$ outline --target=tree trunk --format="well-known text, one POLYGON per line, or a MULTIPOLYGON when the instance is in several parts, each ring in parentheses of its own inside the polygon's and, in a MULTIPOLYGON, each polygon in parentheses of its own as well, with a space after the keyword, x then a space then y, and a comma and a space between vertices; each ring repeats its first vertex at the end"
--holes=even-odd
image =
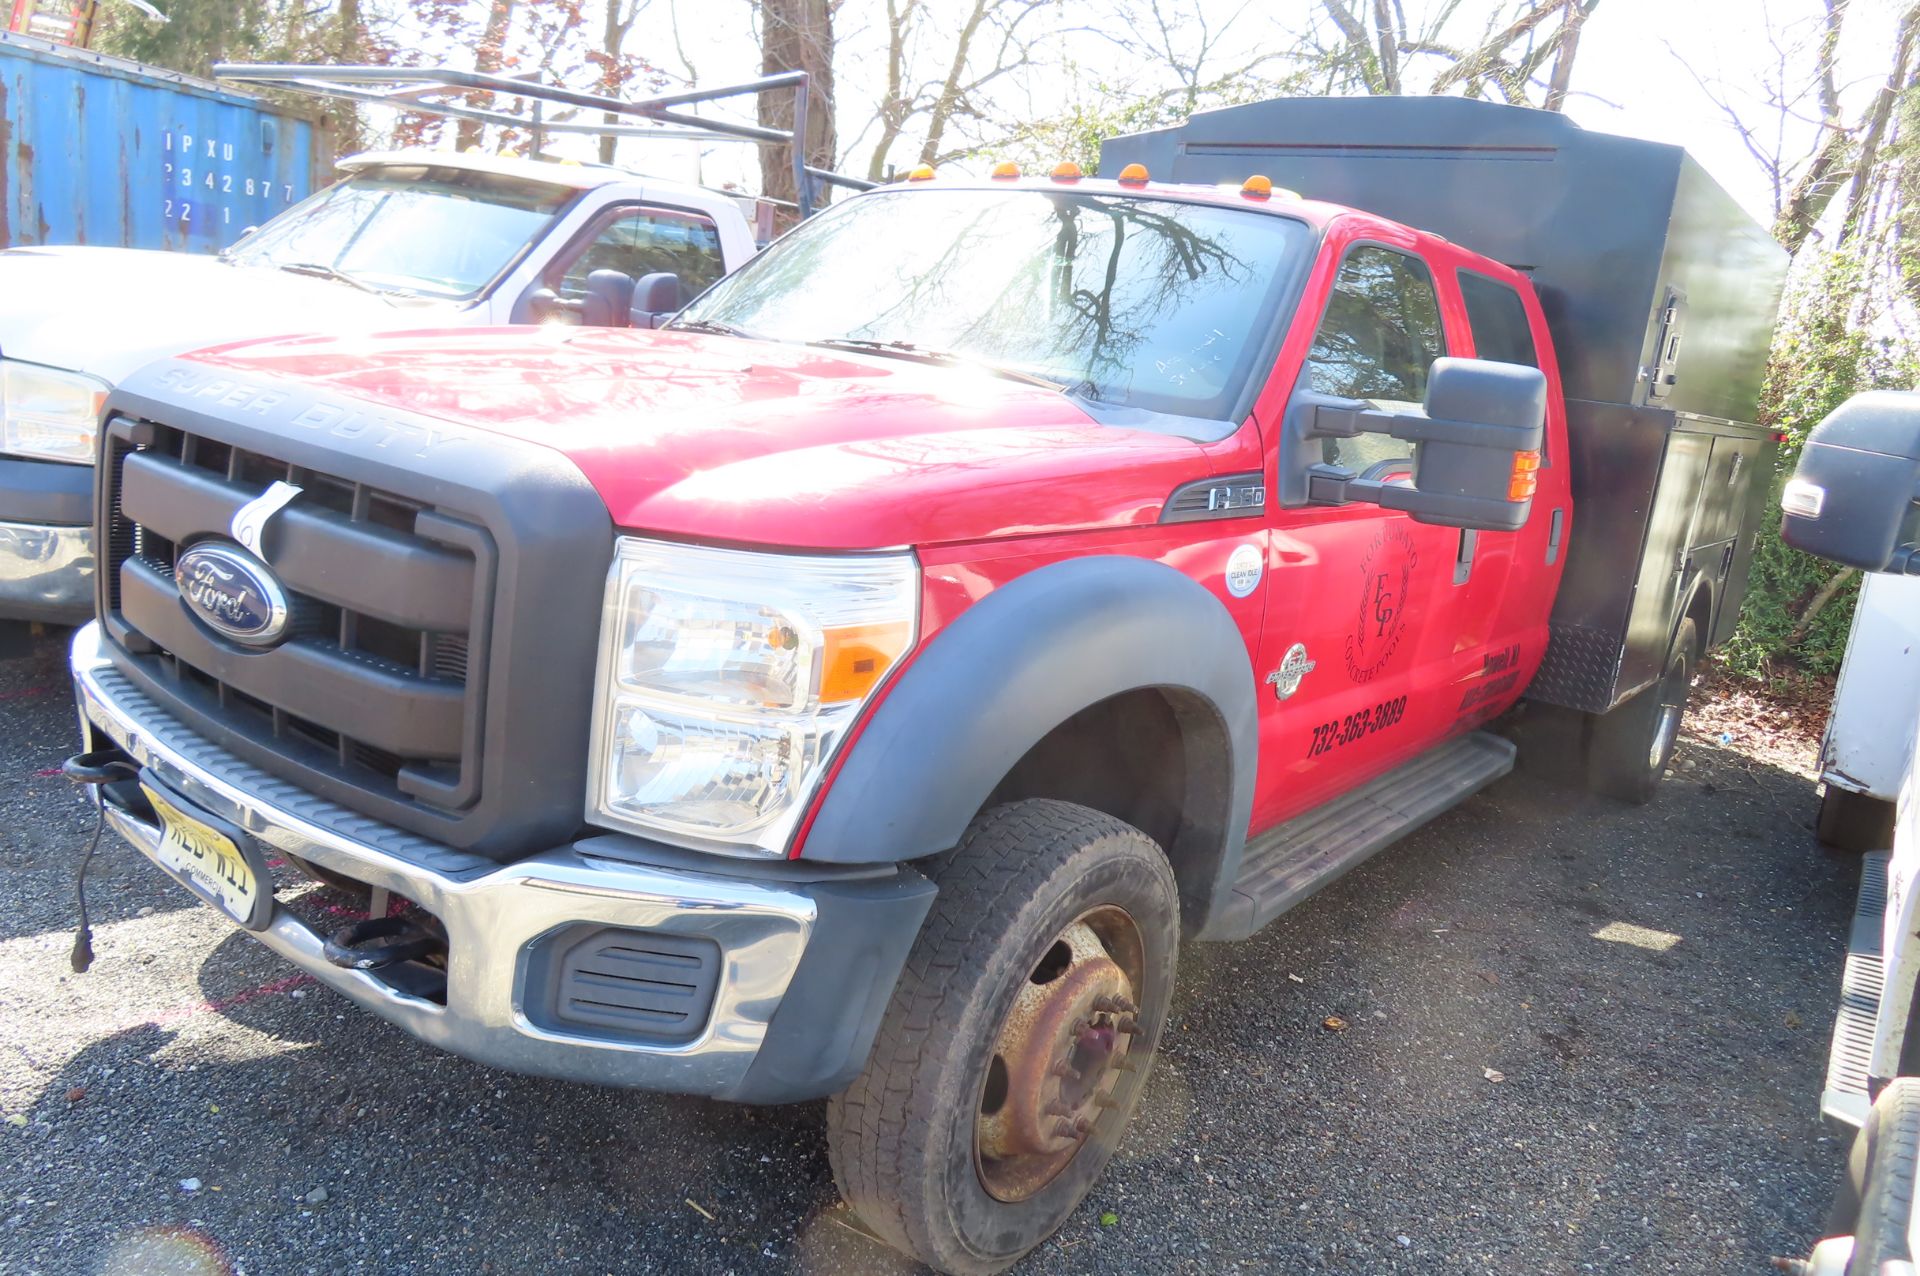
POLYGON ((975 0, 974 6, 959 35, 947 77, 936 100, 929 113, 928 129, 920 155, 921 164, 933 164, 939 156, 945 129, 954 111, 961 102, 961 85, 971 54, 971 45, 989 6, 989 0, 975 0))
POLYGON ((887 159, 893 144, 899 139, 911 110, 905 87, 906 40, 915 18, 919 0, 887 0, 888 42, 887 85, 878 113, 880 133, 869 162, 868 180, 881 181, 887 177, 887 159))
MULTIPOLYGON (((809 165, 830 169, 835 157, 832 9, 834 0, 760 0, 762 65, 764 75, 800 69, 810 76, 804 153, 809 165)), ((763 194, 774 200, 797 201, 790 152, 786 144, 760 143, 763 194)), ((765 127, 792 130, 794 95, 790 89, 760 94, 757 119, 765 127)), ((825 201, 824 188, 816 195, 816 203, 825 201)))
MULTIPOLYGON (((515 0, 490 0, 488 18, 476 53, 475 70, 485 73, 497 72, 502 65, 505 45, 515 0)), ((483 139, 485 126, 480 121, 461 119, 458 124, 456 135, 457 150, 466 150, 478 147, 483 139)), ((485 107, 492 104, 492 93, 469 93, 464 100, 468 106, 485 107)))
POLYGON ((1565 10, 1544 105, 1545 109, 1552 111, 1564 111, 1582 27, 1593 5, 1579 0, 1566 0, 1565 10))

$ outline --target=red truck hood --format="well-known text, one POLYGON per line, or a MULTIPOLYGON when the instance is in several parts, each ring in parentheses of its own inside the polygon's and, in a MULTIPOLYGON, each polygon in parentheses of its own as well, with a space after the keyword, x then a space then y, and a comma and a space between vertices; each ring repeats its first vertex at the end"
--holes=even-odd
POLYGON ((569 457, 596 487, 621 527, 708 539, 809 548, 875 548, 1152 522, 1173 487, 1212 472, 1207 448, 1182 437, 1098 423, 1060 393, 977 372, 784 344, 680 332, 555 328, 502 330, 457 329, 366 337, 309 337, 225 346, 191 356, 197 362, 312 383, 379 405, 403 408, 553 448, 569 457))

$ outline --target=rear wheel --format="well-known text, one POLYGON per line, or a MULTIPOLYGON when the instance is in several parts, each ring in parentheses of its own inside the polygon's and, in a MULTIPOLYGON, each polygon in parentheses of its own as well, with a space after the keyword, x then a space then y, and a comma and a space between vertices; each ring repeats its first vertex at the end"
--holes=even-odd
POLYGON ((1697 645, 1695 622, 1683 619, 1672 640, 1661 679, 1623 704, 1592 720, 1588 742, 1588 778, 1590 786, 1600 792, 1637 805, 1651 800, 1671 760, 1688 703, 1697 645))
POLYGON ((1178 942, 1178 894, 1169 866, 1155 843, 1133 827, 1087 808, 1049 799, 996 807, 977 818, 959 847, 933 866, 940 892, 895 991, 864 1073, 828 1106, 828 1146, 837 1184, 860 1218, 889 1244, 945 1273, 1000 1272, 1054 1232, 1092 1187, 1131 1119, 1168 1011, 1178 942))

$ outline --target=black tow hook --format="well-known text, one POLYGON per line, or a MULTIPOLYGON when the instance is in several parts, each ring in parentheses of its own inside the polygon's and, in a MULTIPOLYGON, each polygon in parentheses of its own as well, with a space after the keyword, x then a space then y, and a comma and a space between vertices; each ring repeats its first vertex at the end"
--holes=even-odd
POLYGON ((71 755, 62 762, 60 769, 62 776, 71 782, 83 786, 99 786, 137 779, 139 772, 138 766, 127 753, 116 747, 71 755))
POLYGON ((433 933, 412 917, 402 915, 359 920, 341 928, 325 939, 324 950, 325 960, 336 966, 353 970, 373 970, 424 957, 447 947, 444 936, 433 933))
MULTIPOLYGON (((138 781, 139 767, 122 749, 112 747, 68 756, 62 763, 60 770, 64 778, 79 786, 102 787, 138 781)), ((94 959, 90 923, 84 892, 85 879, 104 827, 104 805, 97 814, 90 842, 80 861, 74 880, 78 918, 74 943, 70 953, 70 967, 76 973, 86 973, 94 959)))

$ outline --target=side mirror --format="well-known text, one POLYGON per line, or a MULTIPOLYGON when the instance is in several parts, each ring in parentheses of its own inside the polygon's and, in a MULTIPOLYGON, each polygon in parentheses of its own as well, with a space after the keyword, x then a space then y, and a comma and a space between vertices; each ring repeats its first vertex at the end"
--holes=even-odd
POLYGON ((664 320, 679 312, 686 304, 686 290, 679 276, 673 272, 655 272, 641 277, 635 285, 630 306, 630 322, 632 327, 649 329, 659 327, 664 320))
POLYGON ((1376 411, 1356 401, 1314 402, 1305 418, 1307 438, 1351 437, 1365 433, 1383 434, 1413 443, 1412 481, 1361 477, 1339 466, 1317 464, 1308 470, 1307 499, 1314 504, 1364 501, 1408 513, 1415 522, 1474 530, 1513 531, 1526 524, 1536 483, 1544 428, 1547 388, 1544 376, 1537 368, 1472 359, 1444 358, 1434 361, 1429 374, 1423 414, 1376 411))
POLYGON ((1812 429, 1793 476, 1783 488, 1781 536, 1791 547, 1866 571, 1920 574, 1920 432, 1920 392, 1875 391, 1853 396, 1812 429))
POLYGON ((587 326, 623 327, 628 325, 636 284, 632 277, 620 271, 609 269, 594 270, 587 276, 585 297, 581 301, 581 323, 587 326))

